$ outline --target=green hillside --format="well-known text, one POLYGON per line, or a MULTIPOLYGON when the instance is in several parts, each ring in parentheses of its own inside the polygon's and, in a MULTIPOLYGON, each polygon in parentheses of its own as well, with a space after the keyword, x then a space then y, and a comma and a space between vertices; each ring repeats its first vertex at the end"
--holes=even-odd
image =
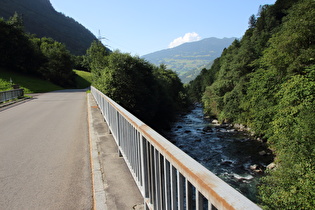
POLYGON ((143 58, 156 65, 165 64, 168 68, 173 70, 178 73, 181 80, 186 83, 192 80, 200 73, 201 69, 208 67, 210 62, 211 64, 215 58, 219 57, 222 52, 224 48, 228 47, 236 38, 225 38, 221 39, 215 38, 208 38, 199 41, 187 43, 181 45, 170 49, 167 49, 152 53, 142 56, 143 58))
POLYGON ((3 91, 12 89, 11 84, 17 84, 21 86, 19 87, 24 89, 25 94, 32 93, 37 93, 48 92, 63 89, 63 88, 50 82, 43 80, 40 79, 36 77, 27 75, 26 74, 18 73, 6 70, 0 68, 0 91, 3 91))
POLYGON ((91 72, 82 71, 78 70, 74 70, 75 74, 76 74, 75 77, 76 87, 81 89, 86 88, 90 86, 91 86, 92 81, 92 77, 91 72))
POLYGON ((92 33, 79 23, 73 19, 55 11, 51 4, 49 0, 0 0, 0 17, 7 19, 12 16, 16 12, 22 15, 24 23, 25 29, 28 32, 35 34, 39 37, 50 37, 59 42, 64 43, 71 52, 72 53, 77 55, 81 55, 85 54, 86 50, 90 45, 92 41, 96 39, 96 38, 92 33))

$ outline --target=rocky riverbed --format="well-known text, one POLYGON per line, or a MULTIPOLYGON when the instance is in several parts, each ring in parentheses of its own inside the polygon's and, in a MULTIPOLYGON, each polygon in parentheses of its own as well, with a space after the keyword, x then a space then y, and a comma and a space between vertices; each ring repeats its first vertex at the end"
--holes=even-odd
POLYGON ((259 178, 264 175, 264 170, 273 160, 274 156, 264 143, 253 139, 247 132, 239 131, 226 125, 214 124, 217 123, 204 118, 202 107, 203 106, 197 105, 193 110, 181 116, 181 118, 172 124, 170 131, 166 135, 167 138, 189 155, 236 189, 253 201, 256 202, 257 188, 257 184, 259 184, 259 178))

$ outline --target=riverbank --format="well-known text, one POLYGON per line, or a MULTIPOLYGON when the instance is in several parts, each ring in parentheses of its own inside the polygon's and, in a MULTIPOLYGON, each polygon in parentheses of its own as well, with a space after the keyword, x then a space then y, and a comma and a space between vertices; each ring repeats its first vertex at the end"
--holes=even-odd
POLYGON ((257 203, 257 187, 260 177, 264 176, 264 171, 269 164, 272 163, 274 157, 272 153, 267 147, 265 143, 261 141, 256 141, 250 133, 245 131, 241 131, 233 127, 229 124, 225 124, 221 125, 211 120, 204 117, 202 106, 199 105, 190 111, 182 115, 177 121, 172 124, 170 131, 166 133, 166 137, 177 146, 189 155, 239 191, 253 201, 257 203))

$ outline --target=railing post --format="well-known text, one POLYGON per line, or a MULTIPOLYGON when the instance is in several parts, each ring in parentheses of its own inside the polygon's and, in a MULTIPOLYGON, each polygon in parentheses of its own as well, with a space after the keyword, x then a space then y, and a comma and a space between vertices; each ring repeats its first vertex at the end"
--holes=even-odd
POLYGON ((165 208, 166 210, 170 210, 171 208, 171 186, 170 181, 171 183, 170 176, 171 176, 170 171, 170 163, 165 159, 167 158, 163 157, 164 163, 164 187, 165 193, 164 191, 165 197, 165 208))
POLYGON ((162 209, 162 203, 161 186, 161 173, 160 154, 156 149, 155 151, 155 166, 156 180, 155 178, 156 186, 156 195, 157 205, 157 209, 162 209))
POLYGON ((150 199, 151 199, 150 201, 153 205, 154 208, 157 209, 156 190, 155 179, 156 181, 155 165, 154 152, 154 148, 151 144, 150 147, 150 152, 149 156, 150 164, 150 199))
POLYGON ((121 133, 119 132, 121 127, 120 122, 120 118, 119 113, 120 112, 116 111, 117 123, 117 140, 118 152, 118 156, 121 157, 122 157, 122 154, 120 150, 121 140, 122 136, 121 138, 121 133))
POLYGON ((177 172, 177 179, 178 195, 178 208, 179 210, 183 210, 184 208, 184 181, 185 181, 183 176, 182 175, 178 170, 177 172))
POLYGON ((146 201, 147 200, 149 196, 148 181, 148 169, 147 146, 146 140, 140 133, 139 137, 140 145, 140 151, 141 157, 140 155, 141 161, 141 165, 142 171, 141 169, 142 177, 142 193, 144 200, 144 205, 146 210, 148 207, 146 201))
POLYGON ((171 208, 173 209, 177 209, 177 180, 176 182, 177 178, 177 172, 175 168, 171 164, 170 166, 170 175, 171 181, 170 179, 171 183, 171 208))
POLYGON ((196 193, 196 210, 202 210, 203 208, 203 204, 204 206, 203 201, 203 197, 201 193, 196 189, 195 191, 196 193))
POLYGON ((193 208, 193 203, 192 190, 192 186, 190 182, 186 179, 186 210, 189 210, 193 208))

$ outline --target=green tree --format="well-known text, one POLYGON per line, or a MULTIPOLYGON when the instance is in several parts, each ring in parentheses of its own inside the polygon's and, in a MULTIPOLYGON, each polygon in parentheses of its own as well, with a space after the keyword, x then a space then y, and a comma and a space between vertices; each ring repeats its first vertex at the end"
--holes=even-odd
POLYGON ((21 26, 20 28, 20 22, 17 23, 11 19, 11 23, 0 18, 0 66, 14 71, 34 73, 37 70, 38 66, 33 64, 37 64, 36 59, 36 53, 33 47, 32 42, 29 41, 29 37, 23 31, 21 26))
POLYGON ((220 121, 236 121, 240 120, 242 111, 241 107, 239 106, 245 93, 245 88, 247 80, 247 74, 252 72, 253 68, 251 64, 257 57, 257 56, 251 42, 252 31, 250 28, 243 37, 242 40, 235 40, 230 47, 224 50, 219 60, 220 64, 215 66, 220 70, 215 70, 216 74, 210 77, 215 78, 210 87, 205 90, 205 97, 203 97, 203 101, 205 110, 208 114, 218 117, 220 121))
POLYGON ((210 86, 207 86, 202 98, 202 102, 204 107, 204 110, 205 114, 206 114, 213 117, 218 117, 220 114, 223 108, 222 106, 223 102, 223 100, 222 96, 218 95, 218 89, 216 86, 216 84, 214 84, 210 86))
POLYGON ((283 23, 280 31, 273 36, 269 41, 269 46, 265 52, 261 62, 268 68, 275 68, 282 76, 291 75, 303 71, 305 67, 309 65, 314 61, 309 59, 315 57, 314 41, 315 37, 314 17, 315 15, 315 2, 308 0, 301 0, 299 4, 293 5, 287 16, 283 18, 283 23))
POLYGON ((242 116, 245 123, 255 131, 256 135, 261 136, 265 136, 265 140, 270 135, 271 129, 270 123, 273 119, 276 112, 276 108, 277 100, 275 96, 280 87, 279 87, 283 81, 279 76, 275 70, 266 70, 261 68, 252 73, 248 75, 250 79, 247 85, 246 95, 244 97, 240 105, 243 110, 245 110, 242 116))
POLYGON ((188 107, 189 102, 187 98, 186 91, 183 86, 183 84, 179 78, 176 72, 166 68, 166 65, 161 65, 153 70, 154 76, 157 82, 158 93, 156 96, 158 103, 158 109, 156 113, 155 118, 159 128, 167 128, 170 121, 172 121, 178 112, 183 110, 188 107))
POLYGON ((249 20, 248 24, 249 22, 249 28, 255 28, 257 21, 256 17, 254 14, 250 16, 249 20))
POLYGON ((268 176, 263 179, 263 184, 260 188, 260 192, 263 203, 271 209, 312 209, 315 205, 315 191, 314 187, 315 183, 315 143, 315 125, 314 121, 315 113, 315 64, 305 71, 305 75, 298 75, 294 76, 289 80, 283 84, 281 89, 277 95, 280 99, 277 112, 272 123, 274 132, 270 139, 271 146, 277 151, 277 160, 278 166, 276 170, 270 171, 268 176))
POLYGON ((24 22, 22 16, 16 12, 15 12, 13 16, 9 18, 10 19, 6 22, 10 25, 20 30, 23 30, 24 28, 24 22))
POLYGON ((94 85, 105 94, 114 100, 146 123, 150 124, 152 121, 158 108, 158 104, 156 96, 157 94, 157 84, 153 74, 153 65, 138 57, 134 57, 129 54, 125 54, 117 51, 103 58, 106 61, 99 61, 105 66, 95 65, 99 69, 96 71, 92 70, 93 75, 94 73, 101 74, 96 79, 95 75, 94 85))
POLYGON ((106 64, 106 59, 104 58, 110 54, 110 51, 98 40, 94 40, 91 44, 90 48, 88 49, 87 50, 83 60, 84 65, 86 65, 90 71, 94 71, 94 74, 97 78, 99 75, 97 72, 101 71, 106 64))
POLYGON ((218 59, 215 59, 210 69, 202 69, 202 70, 198 76, 188 84, 187 89, 187 93, 189 97, 192 102, 201 102, 202 100, 202 96, 206 89, 206 87, 212 85, 213 83, 216 79, 216 75, 217 73, 220 69, 220 58, 216 58, 218 59))
POLYGON ((103 49, 105 48, 100 48, 101 52, 97 52, 97 46, 93 45, 94 49, 90 51, 90 55, 94 54, 98 56, 98 58, 90 61, 95 63, 91 66, 92 74, 94 78, 93 85, 108 96, 125 108, 144 122, 158 130, 167 128, 170 122, 173 118, 176 112, 187 106, 188 102, 184 87, 178 76, 174 71, 167 69, 165 65, 158 67, 154 66, 148 62, 136 56, 132 56, 126 53, 121 53, 118 51, 112 52, 108 54, 103 49))
POLYGON ((267 95, 272 95, 276 102, 271 106, 274 111, 272 117, 269 117, 269 137, 268 141, 277 154, 277 169, 270 171, 268 176, 263 179, 263 183, 260 189, 260 193, 263 204, 271 209, 313 209, 314 205, 315 189, 314 191, 315 178, 314 174, 315 170, 314 157, 315 159, 314 134, 315 123, 313 123, 315 102, 315 57, 313 40, 315 33, 314 29, 315 2, 310 0, 301 0, 292 6, 288 11, 288 15, 283 18, 283 23, 280 29, 269 41, 269 46, 265 52, 261 60, 261 66, 268 70, 266 72, 274 72, 274 75, 269 77, 269 81, 274 80, 271 78, 278 78, 277 91, 267 91, 267 95))
POLYGON ((37 40, 37 45, 44 56, 45 61, 39 70, 39 72, 45 79, 53 82, 54 83, 63 87, 74 87, 74 77, 73 66, 72 57, 70 53, 66 48, 64 44, 57 42, 50 38, 42 38, 37 40))
POLYGON ((85 57, 84 55, 80 56, 78 56, 72 55, 73 65, 74 65, 74 69, 90 72, 89 66, 87 62, 85 61, 85 57))

